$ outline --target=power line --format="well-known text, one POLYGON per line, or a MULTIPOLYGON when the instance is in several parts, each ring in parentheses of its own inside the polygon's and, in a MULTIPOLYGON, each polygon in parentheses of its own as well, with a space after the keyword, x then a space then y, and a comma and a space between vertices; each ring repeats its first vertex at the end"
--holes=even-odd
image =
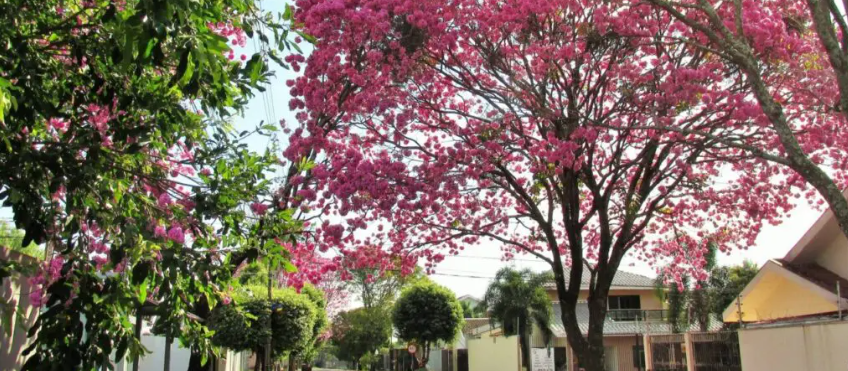
POLYGON ((485 256, 480 256, 458 255, 448 255, 444 258, 449 258, 453 257, 458 258, 475 259, 492 260, 496 260, 504 262, 513 261, 532 262, 539 263, 543 263, 547 264, 547 263, 538 258, 531 259, 517 258, 504 258, 485 256))

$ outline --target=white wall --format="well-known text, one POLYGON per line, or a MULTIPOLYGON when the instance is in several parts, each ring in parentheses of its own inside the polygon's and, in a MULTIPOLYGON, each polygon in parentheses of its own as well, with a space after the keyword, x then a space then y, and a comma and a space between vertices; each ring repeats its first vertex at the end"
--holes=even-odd
POLYGON ((743 371, 797 371, 801 370, 820 371, 843 371, 848 370, 848 321, 834 321, 826 323, 770 328, 750 329, 739 330, 739 334, 742 366, 743 371))
MULTIPOLYGON (((163 370, 164 363, 165 343, 165 337, 144 334, 142 337, 142 344, 150 352, 139 360, 139 371, 158 371, 163 370)), ((218 371, 241 371, 247 368, 247 363, 250 353, 246 352, 237 353, 232 351, 227 351, 225 356, 218 360, 218 371)), ((171 350, 170 371, 183 371, 187 370, 190 357, 190 350, 179 345, 179 341, 175 340, 171 346, 171 350)), ((124 362, 120 362, 116 367, 116 371, 128 371, 132 370, 132 361, 128 359, 124 362)))

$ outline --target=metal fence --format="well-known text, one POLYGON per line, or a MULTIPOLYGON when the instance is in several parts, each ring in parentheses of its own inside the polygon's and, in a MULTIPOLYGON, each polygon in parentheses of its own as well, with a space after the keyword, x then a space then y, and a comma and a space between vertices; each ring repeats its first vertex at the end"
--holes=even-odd
POLYGON ((649 337, 651 343, 650 346, 653 364, 652 370, 657 371, 687 371, 687 366, 685 348, 684 334, 670 334, 668 335, 653 335, 649 337))
POLYGON ((694 333, 690 334, 692 344, 695 367, 695 371, 741 371, 741 360, 739 344, 738 333, 734 331, 726 331, 728 332, 705 333, 694 333))

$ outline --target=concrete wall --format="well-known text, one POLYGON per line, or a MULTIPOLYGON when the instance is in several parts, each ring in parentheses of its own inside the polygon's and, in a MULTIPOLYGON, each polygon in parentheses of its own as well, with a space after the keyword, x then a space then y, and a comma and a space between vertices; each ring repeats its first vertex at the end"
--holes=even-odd
POLYGON ((518 336, 504 337, 499 329, 495 330, 482 334, 479 339, 468 339, 467 342, 469 361, 469 371, 520 371, 518 336))
POLYGON ((743 371, 796 371, 800 370, 831 371, 845 371, 848 367, 848 322, 843 321, 818 324, 800 325, 773 328, 747 329, 739 331, 739 335, 742 365, 743 371))
MULTIPOLYGON (((8 371, 19 370, 25 361, 24 357, 20 354, 30 343, 26 335, 27 329, 33 325, 38 316, 38 308, 31 307, 29 296, 32 289, 26 277, 18 277, 14 280, 7 278, 3 279, 0 295, 4 301, 9 303, 13 301, 18 304, 17 309, 24 312, 24 323, 18 323, 16 316, 12 316, 13 326, 13 332, 10 336, 0 328, 0 371, 8 371)), ((17 252, 0 247, 0 259, 12 261, 35 263, 35 259, 17 252)))

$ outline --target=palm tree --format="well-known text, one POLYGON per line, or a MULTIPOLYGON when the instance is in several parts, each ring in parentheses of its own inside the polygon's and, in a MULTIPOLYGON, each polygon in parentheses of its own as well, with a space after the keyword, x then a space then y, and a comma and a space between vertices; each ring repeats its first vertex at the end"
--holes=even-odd
POLYGON ((504 336, 511 336, 518 335, 522 353, 523 364, 529 369, 531 367, 529 354, 530 346, 529 340, 533 330, 533 324, 540 330, 546 344, 551 342, 552 334, 550 329, 552 312, 551 301, 543 288, 545 283, 552 281, 552 276, 549 272, 539 274, 526 269, 520 271, 507 267, 498 271, 494 280, 490 285, 487 290, 482 304, 488 308, 491 321, 502 326, 504 336))
POLYGON ((463 311, 463 317, 467 319, 468 318, 482 318, 486 316, 485 306, 480 304, 475 304, 468 301, 459 301, 463 311))

